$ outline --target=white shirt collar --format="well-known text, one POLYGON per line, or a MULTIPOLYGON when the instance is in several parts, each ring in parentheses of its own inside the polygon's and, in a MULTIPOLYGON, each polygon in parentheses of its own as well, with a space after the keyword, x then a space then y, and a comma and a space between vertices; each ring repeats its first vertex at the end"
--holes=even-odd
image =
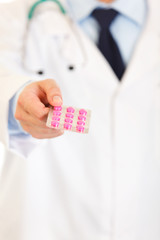
POLYGON ((142 26, 145 20, 147 9, 147 0, 115 0, 113 3, 109 4, 100 2, 97 0, 67 0, 68 5, 70 14, 77 22, 82 21, 89 16, 94 9, 98 7, 107 8, 112 8, 116 10, 121 14, 132 20, 137 24, 141 26, 142 26))

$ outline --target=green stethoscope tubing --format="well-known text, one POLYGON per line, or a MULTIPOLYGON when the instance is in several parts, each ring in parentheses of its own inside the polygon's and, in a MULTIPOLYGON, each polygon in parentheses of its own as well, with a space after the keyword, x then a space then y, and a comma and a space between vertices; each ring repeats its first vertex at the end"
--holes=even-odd
POLYGON ((28 19, 31 20, 33 16, 35 10, 38 5, 44 2, 51 1, 55 2, 59 7, 62 13, 65 14, 66 14, 66 11, 62 5, 58 0, 40 0, 36 2, 31 8, 28 15, 28 19))

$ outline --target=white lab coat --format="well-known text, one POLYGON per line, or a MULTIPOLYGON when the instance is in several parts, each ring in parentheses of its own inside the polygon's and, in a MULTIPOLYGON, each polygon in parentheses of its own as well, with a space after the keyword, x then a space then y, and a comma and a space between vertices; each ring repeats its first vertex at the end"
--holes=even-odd
POLYGON ((121 83, 117 79, 110 67, 97 48, 75 24, 68 24, 68 19, 60 13, 55 5, 48 12, 46 3, 38 9, 28 28, 26 16, 28 8, 27 3, 18 0, 9 4, 0 5, 0 63, 1 84, 0 91, 0 140, 3 144, 5 154, 1 160, 0 197, 0 239, 5 240, 120 240, 160 240, 160 234, 160 27, 159 0, 149 0, 149 13, 147 22, 135 49, 134 53, 121 83), (8 102, 15 92, 26 82, 38 78, 35 73, 40 70, 44 71, 43 79, 48 78, 54 78, 61 88, 65 105, 88 108, 92 110, 90 130, 88 135, 67 132, 61 137, 50 140, 43 140, 37 141, 31 138, 24 139, 8 136, 7 122, 8 102), (67 70, 70 63, 75 65, 75 71, 67 70))

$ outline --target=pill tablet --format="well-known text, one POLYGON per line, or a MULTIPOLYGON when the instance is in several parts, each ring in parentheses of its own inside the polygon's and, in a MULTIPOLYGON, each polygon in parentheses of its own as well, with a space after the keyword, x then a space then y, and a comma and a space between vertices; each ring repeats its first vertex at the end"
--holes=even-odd
POLYGON ((71 124, 66 123, 65 122, 64 127, 66 130, 71 130, 72 126, 71 124))
POLYGON ((57 116, 61 116, 62 113, 58 111, 53 111, 53 115, 57 116))
POLYGON ((52 121, 51 124, 52 127, 57 128, 59 127, 59 122, 52 121))
POLYGON ((69 118, 66 118, 65 121, 67 123, 71 123, 72 125, 73 121, 73 120, 69 118))
POLYGON ((60 106, 55 106, 54 109, 56 111, 61 111, 62 109, 62 107, 60 106))
POLYGON ((70 113, 66 113, 65 117, 66 116, 68 118, 73 118, 74 116, 74 115, 70 113))
POLYGON ((87 115, 87 111, 83 109, 80 109, 79 112, 80 115, 82 115, 86 116, 87 115))
POLYGON ((76 110, 72 107, 68 107, 67 110, 68 113, 74 113, 75 111, 76 110))
POLYGON ((86 121, 86 117, 81 115, 79 117, 78 115, 78 120, 85 121, 86 121))
POLYGON ((55 116, 57 117, 53 116, 52 119, 54 121, 58 121, 59 122, 60 121, 60 117, 55 116))
POLYGON ((78 125, 84 126, 85 124, 85 122, 83 121, 78 121, 77 124, 78 125))
POLYGON ((77 128, 76 128, 78 132, 82 132, 80 133, 84 132, 85 128, 82 126, 77 126, 77 128))

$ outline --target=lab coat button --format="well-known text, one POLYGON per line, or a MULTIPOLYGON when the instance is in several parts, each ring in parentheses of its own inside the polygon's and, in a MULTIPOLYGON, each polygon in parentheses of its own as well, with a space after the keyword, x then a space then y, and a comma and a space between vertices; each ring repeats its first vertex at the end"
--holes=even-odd
POLYGON ((67 68, 72 71, 73 70, 75 69, 73 65, 71 65, 67 68))
POLYGON ((42 75, 45 73, 41 70, 37 72, 37 74, 42 75))

